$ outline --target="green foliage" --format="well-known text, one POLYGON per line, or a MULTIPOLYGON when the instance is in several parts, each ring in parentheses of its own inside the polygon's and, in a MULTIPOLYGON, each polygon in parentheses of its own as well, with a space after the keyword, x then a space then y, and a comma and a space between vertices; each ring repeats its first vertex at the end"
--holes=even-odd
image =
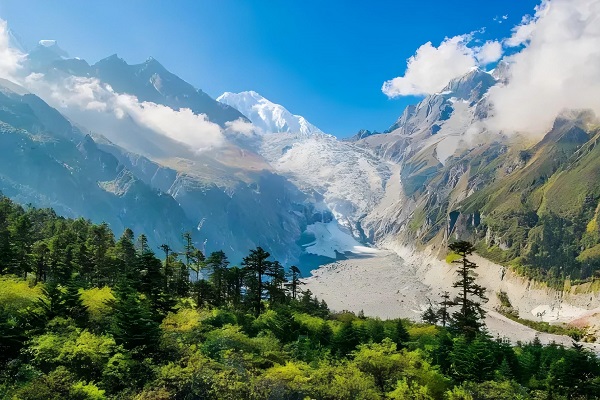
MULTIPOLYGON (((590 398, 597 396, 600 380, 600 364, 595 356, 577 346, 571 350, 556 345, 542 346, 537 342, 513 346, 478 333, 397 319, 384 321, 346 312, 334 314, 308 291, 301 291, 298 270, 286 275, 282 266, 261 249, 252 250, 243 267, 230 267, 224 252, 214 252, 205 259, 185 235, 181 256, 167 245, 162 246, 166 258, 162 262, 148 249, 145 237, 126 230, 117 241, 106 226, 59 218, 52 211, 21 208, 4 199, 0 201, 0 397, 16 399, 299 399, 473 399, 590 398), (198 272, 191 288, 188 279, 188 269, 198 272)), ((455 249, 463 266, 469 249, 455 249)), ((448 294, 444 294, 446 313, 452 305, 448 294)), ((476 284, 469 280, 470 295, 476 295, 476 284)))
POLYGON ((109 316, 112 310, 109 304, 116 299, 115 298, 110 287, 106 286, 101 288, 95 287, 88 289, 82 289, 80 293, 83 306, 86 308, 91 322, 100 324, 104 322, 109 316))

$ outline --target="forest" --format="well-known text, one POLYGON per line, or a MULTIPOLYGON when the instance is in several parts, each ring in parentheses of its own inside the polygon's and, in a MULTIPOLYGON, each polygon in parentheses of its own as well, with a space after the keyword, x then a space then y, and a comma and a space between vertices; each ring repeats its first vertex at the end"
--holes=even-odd
POLYGON ((406 320, 381 320, 345 311, 333 312, 303 287, 299 269, 273 261, 268 252, 260 247, 249 251, 240 266, 232 266, 222 250, 207 255, 193 243, 189 234, 183 233, 181 243, 164 244, 157 249, 149 248, 146 237, 127 230, 117 239, 108 225, 59 217, 52 210, 23 207, 0 197, 0 398, 11 399, 340 399, 439 399, 460 400, 495 399, 596 399, 600 391, 600 362, 596 356, 575 342, 571 348, 555 345, 544 346, 538 341, 514 344, 488 335, 482 322, 481 291, 471 273, 476 266, 467 260, 470 248, 457 247, 459 275, 456 300, 445 297, 441 308, 429 309, 428 322, 419 323, 406 320))

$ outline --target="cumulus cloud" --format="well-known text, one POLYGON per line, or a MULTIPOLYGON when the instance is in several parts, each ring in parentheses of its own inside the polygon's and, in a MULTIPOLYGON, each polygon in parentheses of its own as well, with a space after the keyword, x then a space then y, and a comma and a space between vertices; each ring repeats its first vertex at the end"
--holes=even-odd
POLYGON ((412 95, 423 95, 440 91, 451 79, 467 72, 475 65, 473 50, 466 46, 471 39, 471 35, 461 35, 446 39, 437 47, 433 46, 431 42, 426 43, 417 49, 416 53, 407 60, 407 67, 404 76, 398 77, 383 83, 382 91, 389 97, 412 95))
POLYGON ((487 41, 484 45, 476 49, 476 56, 477 60, 480 65, 486 65, 497 61, 501 58, 503 54, 503 50, 502 45, 499 41, 487 41))
POLYGON ((525 17, 520 25, 515 28, 512 35, 506 42, 510 46, 524 46, 519 52, 507 58, 511 78, 505 85, 493 87, 489 93, 489 100, 493 107, 493 115, 487 123, 493 129, 537 133, 543 133, 549 129, 557 115, 566 109, 592 109, 600 116, 600 0, 553 0, 542 2, 533 17, 525 17))
POLYGON ((0 19, 0 77, 5 79, 14 80, 16 75, 21 68, 21 63, 25 56, 18 50, 11 47, 10 42, 10 35, 6 21, 0 19))
POLYGON ((179 110, 175 110, 169 107, 150 102, 139 102, 135 96, 120 94, 116 96, 117 110, 120 110, 129 115, 138 123, 163 135, 190 146, 194 151, 201 151, 222 145, 224 140, 220 126, 209 121, 206 114, 194 114, 191 109, 185 108, 179 110))
POLYGON ((473 33, 444 39, 438 47, 433 46, 431 42, 426 43, 417 49, 416 53, 407 60, 407 67, 404 75, 384 82, 382 89, 383 93, 390 97, 413 95, 426 95, 441 91, 451 79, 463 75, 479 65, 485 65, 498 60, 502 55, 502 44, 497 41, 488 41, 482 46, 468 46, 473 38, 473 33))
POLYGON ((187 145, 197 152, 222 145, 224 141, 224 135, 219 125, 210 122, 205 114, 195 114, 189 109, 175 110, 166 106, 150 102, 140 102, 135 96, 117 93, 109 86, 94 78, 69 76, 57 81, 48 81, 43 74, 31 74, 25 80, 25 85, 31 90, 44 98, 57 108, 64 109, 67 114, 69 109, 74 109, 103 114, 107 117, 115 118, 121 120, 128 117, 143 127, 187 145))
POLYGON ((262 133, 261 129, 250 122, 240 118, 234 121, 229 121, 225 123, 226 129, 226 133, 240 134, 246 136, 253 136, 262 133))
POLYGON ((541 4, 537 5, 535 8, 535 15, 526 15, 522 17, 521 22, 512 29, 512 35, 503 42, 508 47, 517 47, 529 41, 535 29, 535 26, 538 19, 547 13, 549 2, 548 0, 542 0, 541 4))

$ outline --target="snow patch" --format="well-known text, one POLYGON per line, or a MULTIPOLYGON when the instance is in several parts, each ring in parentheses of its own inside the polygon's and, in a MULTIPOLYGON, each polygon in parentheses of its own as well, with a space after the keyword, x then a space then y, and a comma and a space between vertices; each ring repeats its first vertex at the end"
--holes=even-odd
POLYGON ((56 40, 40 40, 39 43, 42 46, 47 47, 51 47, 56 45, 56 40))

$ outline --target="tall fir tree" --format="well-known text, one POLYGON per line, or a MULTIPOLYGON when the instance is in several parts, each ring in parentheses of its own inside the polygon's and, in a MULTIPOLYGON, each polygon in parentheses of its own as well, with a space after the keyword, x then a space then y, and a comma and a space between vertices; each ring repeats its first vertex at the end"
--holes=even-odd
POLYGON ((300 290, 300 286, 304 284, 301 280, 301 271, 296 265, 291 265, 287 274, 288 281, 285 285, 290 292, 292 299, 296 299, 298 294, 300 290))
POLYGON ((458 280, 453 283, 453 287, 459 289, 459 293, 451 303, 459 308, 452 316, 452 327, 459 331, 470 339, 474 338, 484 325, 483 320, 485 316, 485 312, 481 305, 481 301, 487 301, 484 288, 476 282, 474 271, 477 267, 476 263, 471 262, 467 257, 473 253, 474 247, 470 242, 462 241, 457 241, 449 245, 449 249, 461 257, 453 262, 458 264, 458 280))
POLYGON ((243 259, 242 265, 248 276, 254 279, 247 285, 251 288, 252 296, 251 302, 255 315, 259 315, 262 310, 262 303, 265 277, 272 274, 272 262, 268 260, 270 253, 266 252, 262 247, 258 247, 255 249, 250 251, 249 255, 243 259))

